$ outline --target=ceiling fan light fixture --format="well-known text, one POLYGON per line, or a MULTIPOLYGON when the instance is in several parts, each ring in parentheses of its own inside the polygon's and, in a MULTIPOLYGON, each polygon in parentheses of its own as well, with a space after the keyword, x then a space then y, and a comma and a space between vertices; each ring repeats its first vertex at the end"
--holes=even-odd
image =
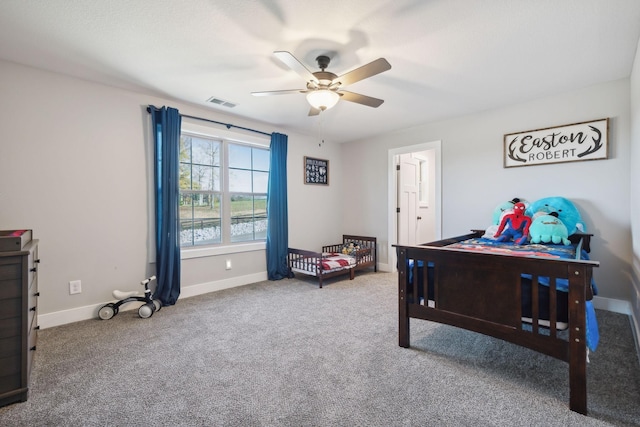
POLYGON ((329 109, 336 105, 340 97, 338 93, 334 91, 326 89, 317 89, 307 94, 307 100, 311 106, 322 111, 329 109))

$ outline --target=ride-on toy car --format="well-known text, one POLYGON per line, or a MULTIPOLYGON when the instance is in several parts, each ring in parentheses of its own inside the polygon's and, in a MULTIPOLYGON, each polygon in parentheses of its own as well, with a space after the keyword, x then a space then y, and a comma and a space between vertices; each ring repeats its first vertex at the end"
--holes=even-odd
POLYGON ((150 282, 156 279, 156 276, 152 276, 141 281, 141 285, 145 287, 144 295, 140 295, 137 291, 122 292, 124 291, 114 290, 112 294, 118 301, 113 303, 109 303, 101 307, 98 312, 99 318, 103 320, 108 320, 118 314, 120 307, 125 304, 131 302, 144 302, 138 309, 138 313, 141 318, 148 318, 152 316, 154 312, 159 311, 162 306, 161 301, 157 299, 154 299, 151 291, 148 286, 150 282))

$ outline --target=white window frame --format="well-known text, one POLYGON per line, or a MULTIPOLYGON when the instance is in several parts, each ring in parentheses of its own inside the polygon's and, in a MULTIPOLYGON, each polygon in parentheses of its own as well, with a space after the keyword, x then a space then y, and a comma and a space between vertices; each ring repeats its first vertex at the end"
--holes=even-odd
POLYGON ((419 180, 418 185, 419 207, 424 208, 429 208, 429 166, 428 159, 426 156, 416 153, 412 153, 411 156, 416 159, 419 163, 419 180))
MULTIPOLYGON (((181 132, 188 133, 197 136, 225 141, 229 143, 234 143, 266 149, 270 149, 270 138, 266 135, 262 135, 251 132, 235 131, 228 129, 222 129, 217 125, 207 125, 206 122, 193 120, 183 117, 182 121, 181 132)), ((212 245, 204 245, 181 247, 181 259, 188 259, 228 254, 266 250, 266 241, 256 241, 232 243, 225 243, 223 238, 223 243, 212 245)), ((228 176, 227 151, 226 144, 223 143, 222 155, 224 156, 221 161, 222 165, 223 185, 222 194, 228 194, 228 185, 226 182, 226 176, 228 176)), ((222 212, 222 222, 227 224, 230 220, 230 208, 224 202, 222 212)))

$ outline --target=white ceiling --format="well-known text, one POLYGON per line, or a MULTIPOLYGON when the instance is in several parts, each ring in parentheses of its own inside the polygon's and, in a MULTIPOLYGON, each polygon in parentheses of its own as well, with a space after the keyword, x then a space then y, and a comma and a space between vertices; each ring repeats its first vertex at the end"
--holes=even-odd
POLYGON ((314 2, 299 0, 0 0, 0 58, 94 81, 189 102, 209 109, 265 122, 264 131, 282 131, 283 127, 336 142, 346 142, 381 133, 512 104, 630 76, 640 32, 640 0, 326 0, 314 2), (344 101, 315 117, 307 116, 309 107, 303 94, 255 97, 250 92, 304 88, 304 80, 276 59, 272 53, 277 50, 289 50, 312 71, 317 71, 316 56, 326 54, 333 58, 328 70, 340 75, 380 57, 388 59, 393 69, 348 86, 348 90, 386 100, 376 109, 344 101), (213 96, 238 105, 232 109, 205 102, 213 96))

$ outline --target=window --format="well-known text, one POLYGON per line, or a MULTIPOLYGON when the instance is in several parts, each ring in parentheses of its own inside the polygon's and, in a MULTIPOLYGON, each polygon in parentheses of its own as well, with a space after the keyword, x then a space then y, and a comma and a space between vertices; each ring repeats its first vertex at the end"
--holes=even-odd
POLYGON ((428 163, 425 159, 419 159, 419 205, 422 207, 428 207, 429 197, 429 192, 428 194, 429 186, 428 163))
POLYGON ((228 162, 230 221, 231 226, 230 233, 230 239, 232 243, 243 241, 259 240, 266 239, 267 213, 267 192, 269 168, 269 151, 265 149, 228 143, 228 162))
POLYGON ((266 239, 266 205, 269 168, 269 149, 189 133, 182 131, 180 143, 180 190, 179 205, 180 227, 180 247, 204 245, 220 245, 266 239))

